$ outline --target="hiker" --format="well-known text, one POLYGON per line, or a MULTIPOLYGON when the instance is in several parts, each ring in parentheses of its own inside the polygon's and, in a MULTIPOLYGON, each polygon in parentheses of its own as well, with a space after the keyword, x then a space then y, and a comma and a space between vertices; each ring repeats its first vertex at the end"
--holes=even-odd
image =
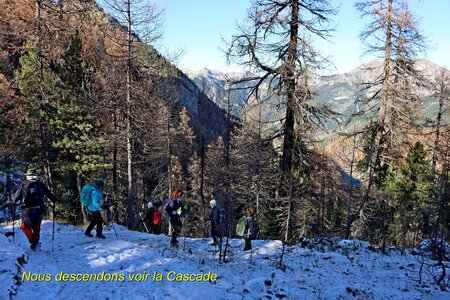
POLYGON ((222 240, 222 233, 220 221, 220 215, 219 208, 215 199, 212 199, 210 202, 211 211, 209 216, 207 220, 211 222, 211 233, 213 240, 209 245, 215 246, 221 244, 222 240))
POLYGON ((141 221, 144 222, 148 222, 149 226, 148 231, 149 229, 149 233, 155 234, 159 234, 159 230, 161 221, 161 212, 159 211, 159 207, 158 207, 151 202, 148 202, 148 210, 145 216, 141 221))
POLYGON ((169 199, 165 209, 168 214, 170 219, 170 223, 173 229, 170 244, 175 247, 176 247, 178 243, 177 238, 181 232, 182 228, 181 214, 188 209, 186 205, 181 198, 183 194, 181 190, 177 190, 171 195, 173 196, 169 199))
POLYGON ((108 205, 102 204, 103 198, 101 191, 104 186, 104 181, 97 179, 91 183, 84 186, 82 190, 82 194, 80 195, 80 199, 83 205, 87 206, 87 209, 91 217, 91 221, 84 233, 87 237, 93 237, 91 232, 96 225, 96 237, 103 239, 107 238, 102 234, 103 218, 102 220, 101 210, 108 209, 108 205))
POLYGON ((21 207, 21 215, 22 223, 20 228, 25 234, 30 244, 30 249, 34 251, 39 247, 40 233, 40 229, 45 207, 44 200, 44 195, 52 202, 53 207, 58 200, 58 197, 53 194, 44 183, 39 180, 35 169, 28 169, 26 173, 26 180, 21 185, 13 196, 12 200, 13 204, 19 200, 23 200, 21 207))
POLYGON ((245 242, 244 252, 252 249, 251 242, 251 240, 257 239, 259 235, 259 226, 256 221, 254 216, 254 212, 253 208, 250 207, 246 209, 246 215, 245 217, 246 219, 245 234, 243 235, 245 242))

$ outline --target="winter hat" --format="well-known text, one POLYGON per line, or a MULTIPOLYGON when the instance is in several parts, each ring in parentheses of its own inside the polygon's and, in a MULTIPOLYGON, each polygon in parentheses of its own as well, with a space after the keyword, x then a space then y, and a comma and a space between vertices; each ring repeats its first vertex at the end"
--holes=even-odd
POLYGON ((26 176, 27 180, 37 180, 38 177, 37 174, 36 170, 32 168, 31 168, 27 170, 26 176))
POLYGON ((99 179, 98 179, 94 181, 94 184, 100 189, 104 187, 104 181, 99 179))
POLYGON ((147 204, 148 209, 152 208, 153 207, 153 203, 152 202, 148 202, 148 206, 147 204))
POLYGON ((217 204, 217 203, 215 199, 213 199, 210 201, 210 205, 213 209, 217 204))

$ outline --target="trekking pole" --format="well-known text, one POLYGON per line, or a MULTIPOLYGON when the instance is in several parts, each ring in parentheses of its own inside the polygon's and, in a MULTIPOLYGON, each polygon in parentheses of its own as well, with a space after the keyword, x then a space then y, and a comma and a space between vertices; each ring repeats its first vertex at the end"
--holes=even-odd
POLYGON ((188 223, 188 219, 189 211, 188 211, 185 216, 185 226, 183 228, 184 233, 183 236, 184 234, 183 241, 183 251, 185 251, 186 241, 186 227, 188 223))
POLYGON ((13 225, 13 245, 15 242, 15 216, 16 206, 16 202, 14 202, 13 205, 13 211, 12 215, 13 225))
POLYGON ((55 218, 56 210, 56 206, 54 202, 52 202, 53 213, 52 220, 52 253, 54 250, 54 244, 55 228, 55 218))
POLYGON ((116 238, 119 239, 118 236, 117 232, 114 226, 113 221, 111 224, 115 234, 116 238))
POLYGON ((117 232, 114 226, 114 221, 111 217, 111 214, 110 209, 108 204, 108 209, 107 214, 108 212, 108 216, 111 220, 111 225, 114 231, 116 238, 119 239, 118 236, 117 232))

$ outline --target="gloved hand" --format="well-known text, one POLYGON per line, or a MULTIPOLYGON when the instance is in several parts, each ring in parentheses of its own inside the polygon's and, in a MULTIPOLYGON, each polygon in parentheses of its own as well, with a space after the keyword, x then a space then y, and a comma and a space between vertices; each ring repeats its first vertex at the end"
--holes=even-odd
POLYGON ((101 205, 101 209, 105 210, 109 208, 110 207, 106 204, 102 204, 104 205, 101 205))

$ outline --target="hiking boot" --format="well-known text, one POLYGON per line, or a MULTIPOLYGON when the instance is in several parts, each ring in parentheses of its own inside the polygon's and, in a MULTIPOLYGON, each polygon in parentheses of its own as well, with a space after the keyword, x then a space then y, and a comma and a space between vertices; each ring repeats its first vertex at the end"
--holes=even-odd
POLYGON ((36 251, 40 246, 39 240, 37 240, 30 245, 30 249, 33 251, 36 251))
POLYGON ((93 236, 90 232, 86 232, 83 234, 89 237, 93 237, 93 236))
POLYGON ((98 238, 105 239, 106 237, 102 234, 97 234, 96 237, 98 238))

